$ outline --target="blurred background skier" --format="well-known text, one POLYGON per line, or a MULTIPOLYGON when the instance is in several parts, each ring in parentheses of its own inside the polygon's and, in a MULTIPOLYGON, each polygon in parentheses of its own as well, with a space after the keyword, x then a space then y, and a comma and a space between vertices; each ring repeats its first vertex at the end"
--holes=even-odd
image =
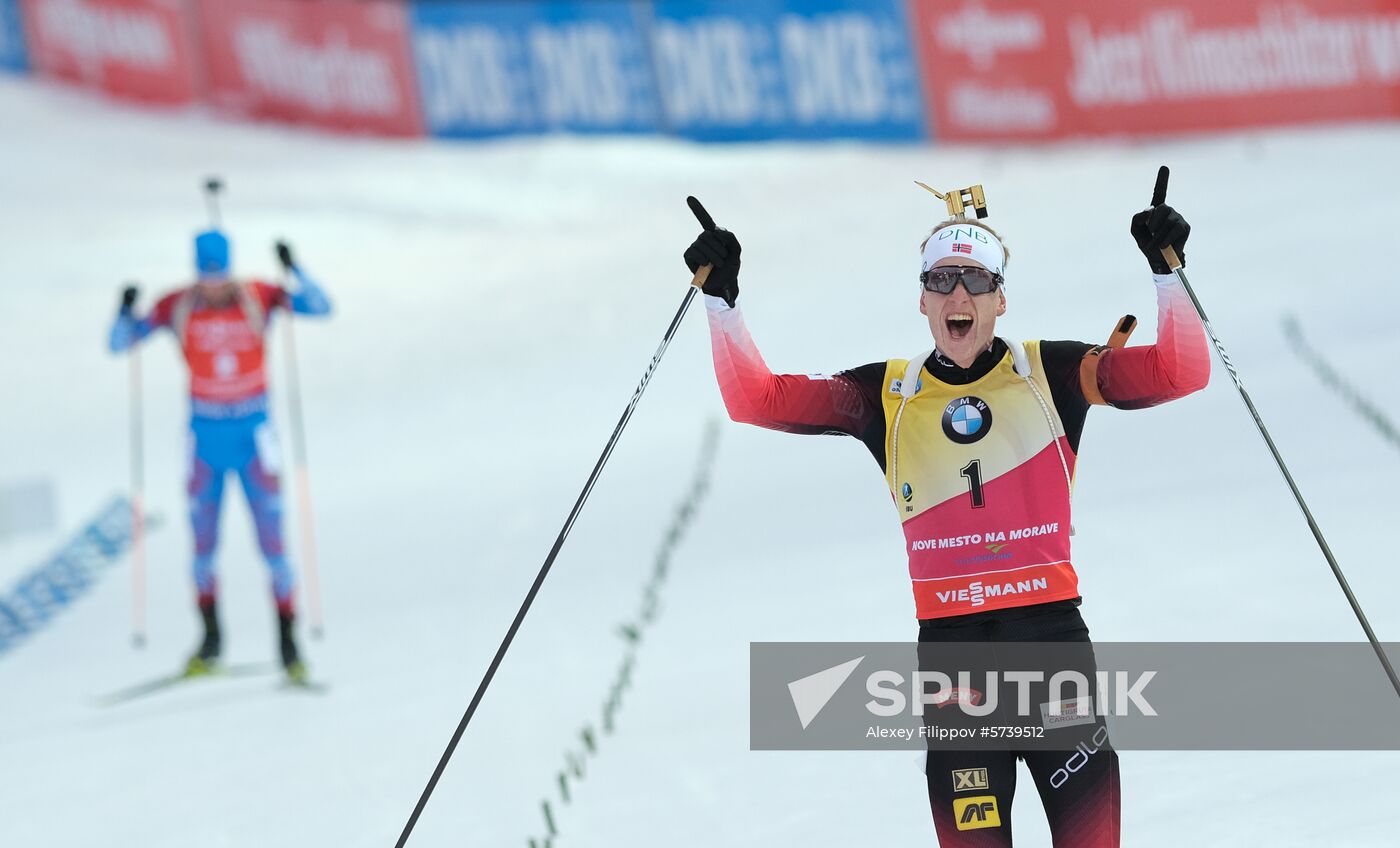
POLYGON ((189 368, 191 405, 187 483, 194 542, 193 577, 205 635, 186 665, 186 675, 207 674, 215 668, 221 652, 221 635, 217 611, 216 555, 220 512, 227 473, 237 473, 254 519, 259 546, 269 569, 278 619, 280 659, 289 678, 304 682, 307 674, 295 641, 294 575, 284 552, 279 447, 268 418, 269 407, 265 361, 265 334, 277 308, 305 315, 328 315, 332 306, 320 287, 298 267, 288 243, 278 242, 275 249, 281 265, 298 283, 294 291, 258 280, 238 281, 230 276, 230 242, 223 232, 213 229, 198 234, 194 242, 197 282, 162 296, 145 317, 134 314, 138 291, 133 285, 124 289, 109 341, 111 352, 124 352, 161 327, 172 330, 189 368))

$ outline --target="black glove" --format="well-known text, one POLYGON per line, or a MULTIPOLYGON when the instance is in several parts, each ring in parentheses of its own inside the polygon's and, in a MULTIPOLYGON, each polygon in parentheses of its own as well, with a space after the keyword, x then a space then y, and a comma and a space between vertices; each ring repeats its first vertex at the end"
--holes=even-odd
POLYGON ((693 274, 703 265, 712 265, 711 270, 703 286, 703 293, 723 298, 729 306, 734 307, 739 290, 737 279, 741 261, 741 245, 733 233, 723 229, 704 230, 684 253, 684 261, 693 274))
POLYGON ((124 315, 130 315, 133 309, 139 293, 137 286, 128 284, 122 291, 120 301, 119 314, 124 315))
POLYGON ((1146 257, 1154 274, 1162 275, 1171 274, 1172 270, 1163 256, 1162 249, 1168 246, 1173 248, 1183 267, 1186 261, 1184 246, 1190 232, 1190 225, 1173 207, 1163 204, 1141 211, 1132 217, 1130 230, 1140 249, 1146 257))
POLYGON ((1182 267, 1185 263, 1184 246, 1190 232, 1190 227, 1183 217, 1165 202, 1169 178, 1169 168, 1164 165, 1159 168, 1151 200, 1148 208, 1132 216, 1130 231, 1141 250, 1148 260, 1154 274, 1165 275, 1173 273, 1162 253, 1163 248, 1172 247, 1182 267))
POLYGON ((279 261, 285 270, 289 271, 293 270, 296 264, 290 246, 286 241, 278 240, 275 246, 277 256, 279 261))

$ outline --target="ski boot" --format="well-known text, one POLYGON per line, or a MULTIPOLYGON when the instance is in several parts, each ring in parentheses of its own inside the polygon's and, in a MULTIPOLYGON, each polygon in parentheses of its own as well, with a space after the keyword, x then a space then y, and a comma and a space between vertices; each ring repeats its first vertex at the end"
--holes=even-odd
POLYGON ((195 654, 189 658, 184 673, 188 678, 212 674, 217 664, 221 650, 221 636, 215 604, 211 602, 207 604, 201 604, 199 608, 205 631, 202 643, 195 654))
POLYGON ((278 613, 280 651, 282 663, 289 682, 293 684, 304 685, 308 679, 306 667, 300 659, 299 653, 294 636, 294 617, 291 613, 278 613))

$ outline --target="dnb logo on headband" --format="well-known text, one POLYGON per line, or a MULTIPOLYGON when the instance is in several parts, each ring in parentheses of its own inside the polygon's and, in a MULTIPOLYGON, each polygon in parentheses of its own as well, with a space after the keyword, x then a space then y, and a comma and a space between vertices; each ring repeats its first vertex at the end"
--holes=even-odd
POLYGON ((982 399, 972 396, 964 396, 954 400, 946 406, 942 418, 942 429, 949 439, 958 444, 969 444, 979 441, 990 431, 993 421, 992 413, 988 405, 982 399))
POLYGON ((983 226, 967 223, 948 226, 938 230, 928 239, 923 248, 921 270, 926 271, 942 259, 953 257, 972 260, 997 274, 1003 274, 1005 265, 1005 249, 994 235, 983 226))

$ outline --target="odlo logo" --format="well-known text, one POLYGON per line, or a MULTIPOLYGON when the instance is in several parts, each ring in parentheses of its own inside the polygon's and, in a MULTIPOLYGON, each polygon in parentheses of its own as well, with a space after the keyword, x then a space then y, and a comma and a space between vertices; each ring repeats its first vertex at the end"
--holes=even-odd
POLYGON ((1070 756, 1064 766, 1053 772, 1050 781, 1051 786, 1056 789, 1062 787, 1070 778, 1071 774, 1076 773, 1086 765, 1092 756, 1104 748, 1108 740, 1108 732, 1106 726, 1100 726, 1092 736, 1092 747, 1083 742, 1078 743, 1074 752, 1070 756))
POLYGON ((997 827, 1001 825, 995 796, 983 795, 954 800, 953 807, 957 829, 961 831, 997 827))
POLYGON ((956 399, 947 405, 942 416, 942 428, 946 436, 952 441, 959 444, 969 444, 979 441, 990 431, 993 421, 991 410, 987 404, 979 398, 971 396, 965 396, 956 399))

